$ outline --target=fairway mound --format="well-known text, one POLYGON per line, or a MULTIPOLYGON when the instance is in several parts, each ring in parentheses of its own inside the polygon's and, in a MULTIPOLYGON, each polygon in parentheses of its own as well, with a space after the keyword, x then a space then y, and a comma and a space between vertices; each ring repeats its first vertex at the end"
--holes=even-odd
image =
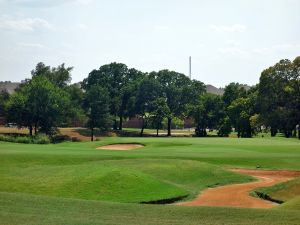
POLYGON ((214 188, 210 188, 204 191, 194 200, 188 202, 180 203, 177 205, 192 206, 227 206, 231 207, 252 208, 271 208, 277 205, 276 203, 262 199, 253 197, 249 195, 251 191, 257 188, 262 187, 266 187, 276 185, 274 184, 285 182, 294 178, 300 176, 300 171, 291 171, 283 170, 279 171, 273 170, 259 170, 237 169, 232 170, 232 171, 252 176, 258 179, 258 181, 248 183, 228 185, 214 188))
POLYGON ((144 145, 138 144, 110 144, 112 145, 107 145, 99 147, 96 149, 107 150, 115 150, 120 151, 124 150, 124 151, 128 150, 132 150, 137 149, 144 147, 144 145))

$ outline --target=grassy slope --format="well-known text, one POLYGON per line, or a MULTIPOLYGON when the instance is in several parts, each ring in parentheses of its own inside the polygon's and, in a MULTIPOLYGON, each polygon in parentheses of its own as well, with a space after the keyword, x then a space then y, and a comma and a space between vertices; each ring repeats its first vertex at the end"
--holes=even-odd
POLYGON ((278 200, 285 202, 290 200, 298 196, 300 196, 300 176, 299 178, 286 182, 275 185, 271 187, 268 187, 255 189, 255 191, 257 191, 264 194, 269 196, 273 199, 278 200))
POLYGON ((174 225, 219 225, 223 224, 238 225, 261 225, 265 224, 280 225, 298 225, 300 220, 300 215, 298 211, 278 210, 264 210, 228 208, 198 207, 167 206, 127 204, 92 201, 35 196, 22 194, 0 193, 0 217, 2 225, 20 225, 43 224, 51 225, 92 224, 136 225, 140 224, 147 225, 161 225, 165 224, 174 225))
MULTIPOLYGON (((95 147, 100 143, 66 143, 59 145, 46 145, 48 146, 35 145, 3 144, 2 156, 0 159, 0 183, 1 181, 0 191, 9 192, 20 192, 52 196, 100 200, 105 200, 121 202, 134 202, 151 201, 163 199, 167 199, 187 195, 194 196, 201 190, 207 187, 237 182, 245 182, 251 179, 246 176, 226 171, 217 166, 197 161, 177 158, 167 160, 158 158, 165 158, 161 154, 165 154, 164 151, 145 156, 144 154, 153 152, 154 147, 149 146, 143 150, 131 152, 117 152, 96 150, 95 147), (140 153, 140 158, 137 158, 140 153)), ((127 139, 109 139, 105 141, 112 142, 118 140, 129 140, 127 139)), ((167 143, 159 143, 160 149, 167 143)))
MULTIPOLYGON (((35 197, 19 194, 9 194, 4 192, 22 192, 50 196, 125 202, 136 202, 154 200, 188 194, 192 197, 199 191, 209 186, 213 186, 222 184, 248 181, 249 177, 225 171, 222 167, 243 167, 254 168, 259 164, 262 168, 279 169, 300 169, 300 143, 296 140, 278 139, 252 139, 178 138, 107 138, 100 142, 94 143, 65 143, 57 145, 29 145, 9 143, 0 143, 0 191, 4 193, 0 194, 1 218, 9 224, 14 224, 13 220, 20 222, 27 220, 22 217, 40 220, 48 215, 50 220, 49 224, 59 224, 64 218, 62 213, 56 216, 55 212, 59 211, 55 205, 58 199, 35 197), (96 150, 96 146, 112 143, 142 143, 147 146, 142 149, 131 151, 110 151, 96 150), (33 210, 32 214, 25 215, 17 210, 33 210), (34 210, 46 207, 41 215, 34 210), (21 202, 19 207, 14 208, 15 201, 21 202)), ((180 214, 184 218, 191 217, 189 225, 193 223, 193 218, 199 221, 201 217, 206 224, 214 223, 219 220, 233 221, 237 224, 253 224, 250 217, 257 217, 257 224, 262 224, 261 221, 270 221, 275 214, 271 211, 259 210, 254 210, 248 215, 246 210, 211 208, 197 208, 148 206, 115 204, 100 202, 60 199, 65 211, 70 211, 65 220, 72 221, 74 215, 79 224, 87 223, 91 219, 92 223, 99 220, 104 221, 109 218, 114 217, 121 211, 124 218, 130 217, 133 224, 139 224, 134 219, 134 214, 147 216, 143 224, 159 224, 156 219, 160 217, 165 225, 169 219, 171 224, 177 224, 172 220, 182 221, 180 214), (72 205, 76 203, 80 209, 86 205, 91 211, 82 211, 82 218, 78 218, 80 214, 72 205), (110 212, 108 208, 117 208, 110 212), (162 219, 162 211, 166 214, 162 219), (91 208, 95 205, 95 212, 91 208), (243 218, 238 218, 240 213, 243 218)), ((278 224, 284 224, 285 213, 279 213, 283 219, 277 220, 278 224)), ((290 211, 291 221, 300 219, 290 211)), ((110 223, 116 224, 118 220, 111 219, 110 223)))
MULTIPOLYGON (((283 204, 278 207, 280 209, 285 209, 300 210, 300 194, 298 197, 291 199, 293 200, 287 201, 287 202, 283 204)), ((299 211, 298 213, 300 214, 299 211)))

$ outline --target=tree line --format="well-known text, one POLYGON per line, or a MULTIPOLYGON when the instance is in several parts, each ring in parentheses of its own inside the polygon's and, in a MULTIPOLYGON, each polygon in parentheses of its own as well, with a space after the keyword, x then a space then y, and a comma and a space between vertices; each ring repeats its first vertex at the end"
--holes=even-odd
POLYGON ((168 136, 171 136, 172 122, 177 119, 183 120, 189 118, 193 119, 195 127, 195 135, 201 137, 207 136, 207 129, 218 130, 218 136, 227 137, 234 129, 239 137, 250 137, 263 130, 269 130, 274 137, 280 131, 287 137, 298 136, 300 140, 300 56, 293 61, 282 60, 262 72, 259 84, 248 89, 237 83, 232 83, 226 86, 222 96, 207 93, 205 85, 199 81, 190 79, 182 73, 166 70, 155 72, 145 73, 120 63, 113 63, 101 66, 99 69, 91 71, 88 76, 79 85, 71 84, 71 77, 72 67, 67 67, 63 64, 56 67, 47 66, 40 62, 31 73, 31 78, 24 81, 12 95, 2 91, 0 95, 0 116, 5 116, 7 121, 15 123, 20 127, 27 127, 31 136, 39 132, 50 135, 54 134, 59 126, 67 126, 79 122, 89 128, 91 132, 91 140, 93 140, 95 128, 103 130, 113 129, 122 131, 124 120, 138 117, 142 122, 140 135, 143 136, 144 129, 150 126, 158 131, 162 127, 163 121, 167 123, 168 136))

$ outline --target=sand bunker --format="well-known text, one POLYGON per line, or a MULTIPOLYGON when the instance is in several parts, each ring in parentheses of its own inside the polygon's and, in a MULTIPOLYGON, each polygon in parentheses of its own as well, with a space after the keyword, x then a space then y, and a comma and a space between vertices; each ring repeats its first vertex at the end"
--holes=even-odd
POLYGON ((273 171, 238 169, 234 169, 233 171, 252 176, 258 179, 258 181, 248 183, 228 185, 214 188, 207 189, 200 194, 198 196, 195 200, 188 202, 179 203, 178 205, 191 206, 227 206, 231 207, 254 208, 271 208, 277 205, 277 204, 269 201, 253 197, 249 195, 252 190, 261 187, 265 187, 272 186, 278 183, 285 182, 294 178, 300 176, 300 171, 273 171))
POLYGON ((96 149, 109 150, 132 150, 144 147, 143 145, 139 144, 111 144, 113 145, 108 145, 99 147, 96 149))

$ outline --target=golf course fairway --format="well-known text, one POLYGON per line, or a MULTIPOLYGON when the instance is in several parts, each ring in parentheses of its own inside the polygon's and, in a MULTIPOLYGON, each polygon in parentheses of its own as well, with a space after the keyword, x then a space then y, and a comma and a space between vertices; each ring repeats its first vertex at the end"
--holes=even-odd
POLYGON ((277 170, 300 171, 300 142, 295 139, 273 138, 256 138, 248 139, 224 138, 116 138, 104 138, 100 141, 94 142, 65 143, 44 145, 23 144, 0 142, 0 224, 183 224, 300 224, 299 192, 287 189, 295 190, 298 184, 297 179, 292 178, 285 180, 288 184, 276 184, 276 193, 273 186, 263 187, 265 192, 280 198, 280 193, 284 193, 282 197, 285 201, 280 205, 275 205, 270 209, 246 208, 219 206, 181 206, 180 202, 192 201, 205 190, 232 184, 243 184, 257 181, 256 177, 249 174, 238 173, 232 169, 271 170, 277 170), (123 144, 140 145, 144 147, 126 151, 98 149, 113 144, 123 144), (281 191, 281 186, 285 187, 285 192, 281 191))

